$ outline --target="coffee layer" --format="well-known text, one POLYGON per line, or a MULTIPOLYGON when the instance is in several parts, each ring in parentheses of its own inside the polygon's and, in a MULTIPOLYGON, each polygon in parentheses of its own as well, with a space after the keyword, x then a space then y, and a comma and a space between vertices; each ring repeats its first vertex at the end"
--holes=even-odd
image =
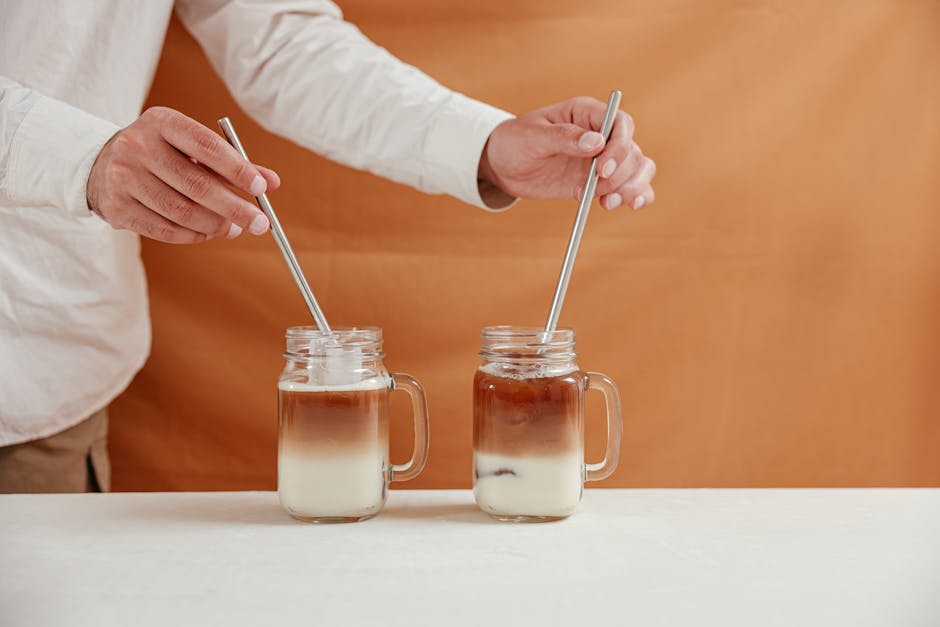
POLYGON ((387 450, 388 436, 388 389, 383 387, 368 389, 308 391, 292 391, 279 389, 279 450, 285 452, 333 452, 348 449, 372 450, 379 446, 387 450))
POLYGON ((480 369, 476 375, 474 383, 474 451, 512 456, 532 455, 543 456, 581 450, 582 380, 578 371, 551 377, 520 378, 501 376, 480 369))

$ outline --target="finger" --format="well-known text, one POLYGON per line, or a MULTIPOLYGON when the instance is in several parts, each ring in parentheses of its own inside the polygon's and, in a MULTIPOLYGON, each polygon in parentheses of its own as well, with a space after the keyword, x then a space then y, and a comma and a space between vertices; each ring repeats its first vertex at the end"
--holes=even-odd
POLYGON ((600 152, 604 145, 603 135, 594 131, 588 131, 577 125, 565 123, 553 123, 551 124, 542 124, 532 127, 529 131, 528 143, 537 157, 547 157, 561 154, 579 157, 589 157, 600 152))
POLYGON ((598 173, 601 179, 609 178, 616 170, 618 165, 623 162, 634 144, 633 140, 634 126, 632 118, 626 113, 622 111, 618 111, 609 137, 604 149, 598 157, 598 173))
POLYGON ((279 188, 281 184, 280 176, 274 171, 266 167, 255 164, 258 169, 267 182, 267 192, 273 191, 279 188))
POLYGON ((638 170, 642 162, 643 156, 639 146, 632 142, 626 155, 616 168, 616 170, 606 178, 599 179, 597 187, 597 195, 602 197, 616 190, 629 180, 638 170))
POLYGON ((269 226, 268 220, 254 203, 239 196, 226 186, 226 179, 216 172, 207 169, 202 165, 194 162, 169 145, 165 144, 154 150, 148 166, 159 179, 190 200, 211 210, 223 218, 256 235, 264 234, 269 226))
POLYGON ((199 243, 207 239, 205 234, 177 225, 151 210, 136 200, 128 199, 121 211, 120 216, 109 222, 114 228, 125 229, 158 241, 175 244, 188 244, 199 243))
MULTIPOLYGON (((268 192, 273 191, 279 188, 281 184, 281 180, 278 174, 274 171, 258 164, 254 164, 259 170, 268 183, 268 192)), ((228 182, 219 174, 207 168, 203 168, 206 172, 218 180, 224 185, 228 186, 228 182)), ((197 161, 193 159, 189 160, 198 165, 197 161)))
POLYGON ((622 195, 618 192, 613 192, 600 198, 600 202, 601 206, 609 210, 615 209, 619 207, 623 204, 623 200, 622 195))
POLYGON ((240 154, 220 136, 204 126, 179 112, 169 109, 161 109, 162 121, 160 125, 161 135, 169 144, 200 163, 218 173, 235 187, 256 197, 267 190, 267 183, 255 165, 242 158, 240 154))
MULTIPOLYGON (((281 180, 279 176, 275 171, 258 164, 254 164, 266 181, 268 186, 266 192, 274 191, 279 188, 281 184, 281 180)), ((205 170, 227 185, 228 183, 222 176, 209 169, 205 170)), ((198 161, 190 156, 189 160, 193 163, 198 165, 198 161)))
POLYGON ((654 199, 654 195, 647 195, 646 191, 651 190, 651 180, 655 176, 656 168, 655 163, 647 157, 643 157, 641 165, 630 179, 607 197, 603 204, 607 209, 612 209, 623 204, 629 205, 635 209, 641 208, 654 199), (615 195, 619 196, 620 202, 617 202, 615 195))
MULTIPOLYGON (((631 144, 635 128, 631 116, 623 111, 618 111, 608 140, 602 152, 597 150, 586 151, 582 154, 594 155, 598 153, 598 173, 601 179, 609 177, 626 156, 631 144)), ((569 123, 588 131, 600 131, 606 114, 607 103, 588 97, 580 97, 571 99, 562 103, 556 114, 547 116, 551 119, 569 123)))
POLYGON ((565 122, 574 124, 584 129, 599 131, 606 113, 607 103, 591 97, 574 97, 546 109, 546 117, 555 122, 565 122))
MULTIPOLYGON (((261 235, 267 232, 270 228, 270 222, 262 212, 263 222, 256 216, 249 228, 249 232, 255 235, 261 235)), ((209 170, 205 170, 208 174, 227 187, 225 180, 218 174, 209 170)), ((242 232, 242 228, 236 224, 232 223, 233 228, 237 228, 237 233, 230 233, 229 238, 231 239, 238 236, 242 232)), ((279 187, 280 181, 278 175, 269 170, 276 178, 277 185, 270 189, 275 189, 279 187)))
MULTIPOLYGON (((597 131, 601 130, 606 113, 608 103, 591 97, 576 97, 560 103, 557 112, 549 112, 548 117, 554 121, 568 122, 583 128, 597 131)), ((634 130, 632 118, 626 113, 618 110, 618 115, 615 121, 615 130, 618 124, 623 123, 626 134, 632 138, 634 130)))
POLYGON ((202 233, 210 237, 221 237, 229 235, 232 222, 215 212, 178 192, 156 176, 149 173, 134 182, 128 191, 133 198, 148 208, 176 224, 191 230, 202 233))
POLYGON ((648 187, 634 202, 633 206, 634 210, 638 210, 644 207, 650 206, 655 200, 655 192, 652 187, 648 187))
MULTIPOLYGON (((644 207, 651 205, 655 199, 655 193, 652 187, 647 187, 643 192, 635 197, 630 205, 634 210, 638 210, 644 207)), ((623 206, 623 197, 620 192, 613 192, 601 199, 601 205, 608 210, 613 210, 623 206)))

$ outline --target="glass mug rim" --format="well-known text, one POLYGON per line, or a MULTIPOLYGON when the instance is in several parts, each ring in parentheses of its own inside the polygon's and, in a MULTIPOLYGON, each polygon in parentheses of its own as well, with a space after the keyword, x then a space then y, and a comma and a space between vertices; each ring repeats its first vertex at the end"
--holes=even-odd
POLYGON ((574 361, 577 356, 575 349, 575 330, 570 327, 561 327, 549 332, 542 327, 519 325, 493 325, 483 327, 481 334, 481 350, 477 355, 487 361, 497 360, 501 361, 508 360, 515 362, 564 361, 574 361))
POLYGON ((552 341, 574 341, 574 334, 575 332, 573 327, 558 327, 553 331, 547 332, 544 327, 529 325, 489 325, 483 327, 481 333, 483 337, 525 338, 530 337, 541 337, 550 336, 552 341))
MULTIPOLYGON (((333 335, 339 332, 362 334, 373 333, 377 338, 381 338, 382 332, 381 326, 373 325, 338 325, 330 327, 333 335)), ((313 337, 325 337, 331 335, 320 329, 314 325, 297 325, 286 328, 286 336, 313 337)))
POLYGON ((370 325, 366 326, 342 325, 332 327, 330 334, 313 325, 289 326, 285 333, 287 348, 283 356, 288 359, 303 360, 326 358, 336 355, 335 350, 339 349, 345 352, 354 352, 362 357, 382 358, 386 354, 382 351, 383 337, 381 327, 370 325))

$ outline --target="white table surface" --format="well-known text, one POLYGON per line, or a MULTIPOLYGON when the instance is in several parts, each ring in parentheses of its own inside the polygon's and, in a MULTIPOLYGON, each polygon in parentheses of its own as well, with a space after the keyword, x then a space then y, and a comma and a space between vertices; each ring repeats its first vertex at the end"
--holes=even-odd
POLYGON ((855 490, 588 490, 580 510, 565 522, 545 524, 509 524, 492 521, 475 508, 470 491, 393 491, 382 515, 368 522, 340 525, 311 525, 293 521, 280 509, 274 492, 0 496, 0 624, 4 627, 58 625, 142 627, 152 625, 444 625, 451 626, 529 625, 810 626, 940 627, 940 489, 855 490))

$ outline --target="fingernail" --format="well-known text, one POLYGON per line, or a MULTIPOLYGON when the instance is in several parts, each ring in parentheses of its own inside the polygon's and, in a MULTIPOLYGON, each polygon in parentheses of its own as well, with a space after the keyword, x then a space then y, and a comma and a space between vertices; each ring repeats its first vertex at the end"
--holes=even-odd
POLYGON ((645 199, 643 195, 639 196, 634 200, 633 207, 634 210, 638 210, 642 208, 645 204, 645 199))
POLYGON ((611 176, 616 168, 616 161, 613 159, 609 159, 602 168, 601 175, 603 178, 607 178, 611 176))
POLYGON ((251 221, 248 229, 251 234, 258 235, 263 235, 269 228, 269 222, 266 216, 260 213, 251 221))
POLYGON ((239 236, 243 231, 241 227, 234 223, 233 222, 230 226, 227 236, 226 235, 227 239, 233 239, 239 236))
POLYGON ((610 210, 616 209, 618 207, 622 204, 622 196, 618 193, 613 193, 607 196, 607 209, 610 210))
POLYGON ((603 144, 603 136, 599 133, 590 131, 585 133, 579 138, 578 143, 579 147, 583 150, 592 150, 603 144))
POLYGON ((253 180, 249 188, 249 192, 254 196, 259 196, 265 192, 267 188, 267 184, 264 178, 259 175, 256 175, 253 180))

